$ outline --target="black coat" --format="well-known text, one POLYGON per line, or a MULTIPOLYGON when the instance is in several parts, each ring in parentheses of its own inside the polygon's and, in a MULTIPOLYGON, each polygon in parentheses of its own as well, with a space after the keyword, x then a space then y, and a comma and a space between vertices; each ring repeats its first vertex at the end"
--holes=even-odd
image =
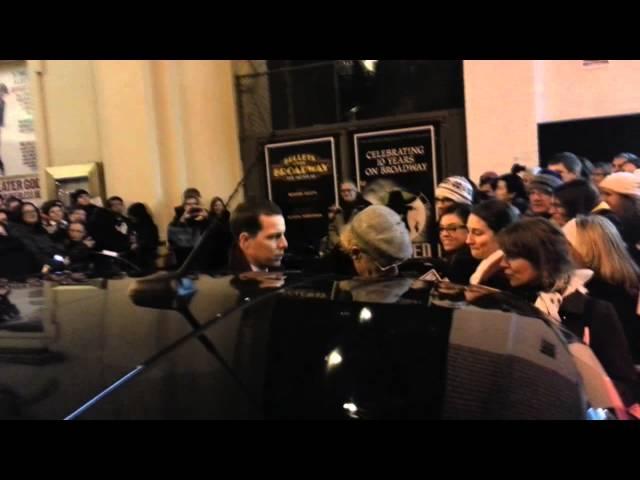
POLYGON ((9 234, 9 236, 0 235, 0 278, 6 278, 12 280, 20 280, 32 275, 40 273, 43 264, 39 264, 36 258, 27 248, 25 244, 18 238, 9 234))
POLYGON ((85 272, 89 270, 92 259, 92 251, 83 241, 77 241, 67 240, 65 243, 65 255, 69 258, 70 262, 69 268, 73 271, 85 272))
MULTIPOLYGON (((209 218, 198 222, 194 219, 189 219, 184 223, 181 222, 178 216, 168 225, 168 241, 172 251, 175 254, 176 266, 181 266, 190 254, 195 246, 199 243, 201 237, 204 233, 209 225, 209 218)), ((203 245, 198 257, 190 268, 194 271, 207 271, 206 258, 208 247, 203 245)))
POLYGON ((443 263, 441 275, 449 279, 451 282, 460 284, 467 285, 471 276, 475 271, 480 261, 474 258, 471 254, 469 247, 466 244, 463 248, 450 254, 446 254, 443 258, 443 263))
POLYGON ((201 263, 204 269, 211 272, 226 268, 229 263, 229 254, 233 242, 233 238, 230 227, 230 213, 225 210, 221 218, 211 214, 210 219, 212 231, 206 240, 203 256, 201 263))
POLYGON ((31 226, 23 224, 12 224, 7 229, 10 235, 16 237, 23 243, 25 247, 34 257, 40 269, 46 264, 51 265, 55 255, 64 255, 64 250, 62 246, 53 242, 48 234, 41 224, 31 226))
MULTIPOLYGON (((576 291, 564 298, 558 312, 563 326, 580 340, 584 338, 586 328, 589 327, 590 347, 617 388, 625 404, 630 405, 640 400, 640 395, 638 375, 635 370, 624 331, 615 309, 610 303, 576 291)), ((533 304, 538 296, 538 289, 528 288, 512 288, 510 292, 525 299, 533 304)))
POLYGON ((622 325, 614 308, 611 303, 578 292, 574 292, 563 299, 559 312, 564 326, 579 338, 583 338, 587 326, 590 332, 590 347, 616 386, 625 404, 630 405, 640 400, 640 393, 638 375, 634 367, 631 355, 622 325))
POLYGON ((96 242, 95 249, 99 251, 104 249, 121 253, 129 252, 131 244, 130 240, 131 222, 126 218, 108 209, 96 207, 88 223, 88 229, 89 233, 96 242))
POLYGON ((615 309, 625 334, 633 360, 635 364, 640 364, 640 318, 636 312, 638 301, 638 295, 633 295, 620 286, 613 285, 602 280, 594 277, 586 285, 590 296, 602 300, 610 302, 615 309))
POLYGON ((156 267, 155 263, 158 255, 159 237, 158 229, 154 222, 148 223, 132 223, 132 229, 135 234, 137 248, 130 253, 131 261, 144 271, 154 271, 156 267))

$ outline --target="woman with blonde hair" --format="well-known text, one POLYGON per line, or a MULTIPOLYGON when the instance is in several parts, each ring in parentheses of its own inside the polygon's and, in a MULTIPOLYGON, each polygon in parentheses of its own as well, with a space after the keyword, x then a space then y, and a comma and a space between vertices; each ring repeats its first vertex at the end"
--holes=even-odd
POLYGON ((568 223, 563 230, 571 246, 571 254, 574 261, 579 266, 594 271, 594 276, 585 284, 590 296, 608 301, 613 305, 623 326, 634 362, 640 365, 640 318, 638 314, 638 295, 640 291, 640 269, 633 261, 619 232, 609 220, 599 215, 578 215, 575 220, 568 223))

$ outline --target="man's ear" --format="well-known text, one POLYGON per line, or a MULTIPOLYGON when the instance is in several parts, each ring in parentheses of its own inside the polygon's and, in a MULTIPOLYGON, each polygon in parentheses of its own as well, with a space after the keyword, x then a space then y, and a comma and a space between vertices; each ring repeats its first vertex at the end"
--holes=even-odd
POLYGON ((241 232, 238 238, 238 244, 243 251, 246 248, 247 244, 251 237, 250 236, 247 232, 241 232))

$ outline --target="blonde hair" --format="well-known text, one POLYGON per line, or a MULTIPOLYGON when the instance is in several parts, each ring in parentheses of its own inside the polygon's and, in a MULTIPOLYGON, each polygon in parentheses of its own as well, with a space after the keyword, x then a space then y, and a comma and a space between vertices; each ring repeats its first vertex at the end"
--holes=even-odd
POLYGON ((622 238, 614 225, 605 217, 598 215, 577 215, 576 220, 576 239, 574 247, 585 263, 587 267, 593 270, 596 275, 605 281, 614 285, 624 287, 630 294, 637 294, 640 286, 640 270, 631 257, 622 238))

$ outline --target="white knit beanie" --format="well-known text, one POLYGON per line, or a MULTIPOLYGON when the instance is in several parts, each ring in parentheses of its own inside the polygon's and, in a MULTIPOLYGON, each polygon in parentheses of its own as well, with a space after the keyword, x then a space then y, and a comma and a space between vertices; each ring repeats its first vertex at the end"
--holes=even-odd
POLYGON ((472 204, 473 196, 473 188, 466 178, 459 176, 451 176, 443 180, 436 188, 436 197, 441 198, 447 198, 457 203, 466 204, 472 204))
POLYGON ((609 175, 603 179, 599 185, 600 188, 605 188, 621 195, 631 196, 636 198, 640 198, 640 176, 629 172, 617 172, 609 175))

